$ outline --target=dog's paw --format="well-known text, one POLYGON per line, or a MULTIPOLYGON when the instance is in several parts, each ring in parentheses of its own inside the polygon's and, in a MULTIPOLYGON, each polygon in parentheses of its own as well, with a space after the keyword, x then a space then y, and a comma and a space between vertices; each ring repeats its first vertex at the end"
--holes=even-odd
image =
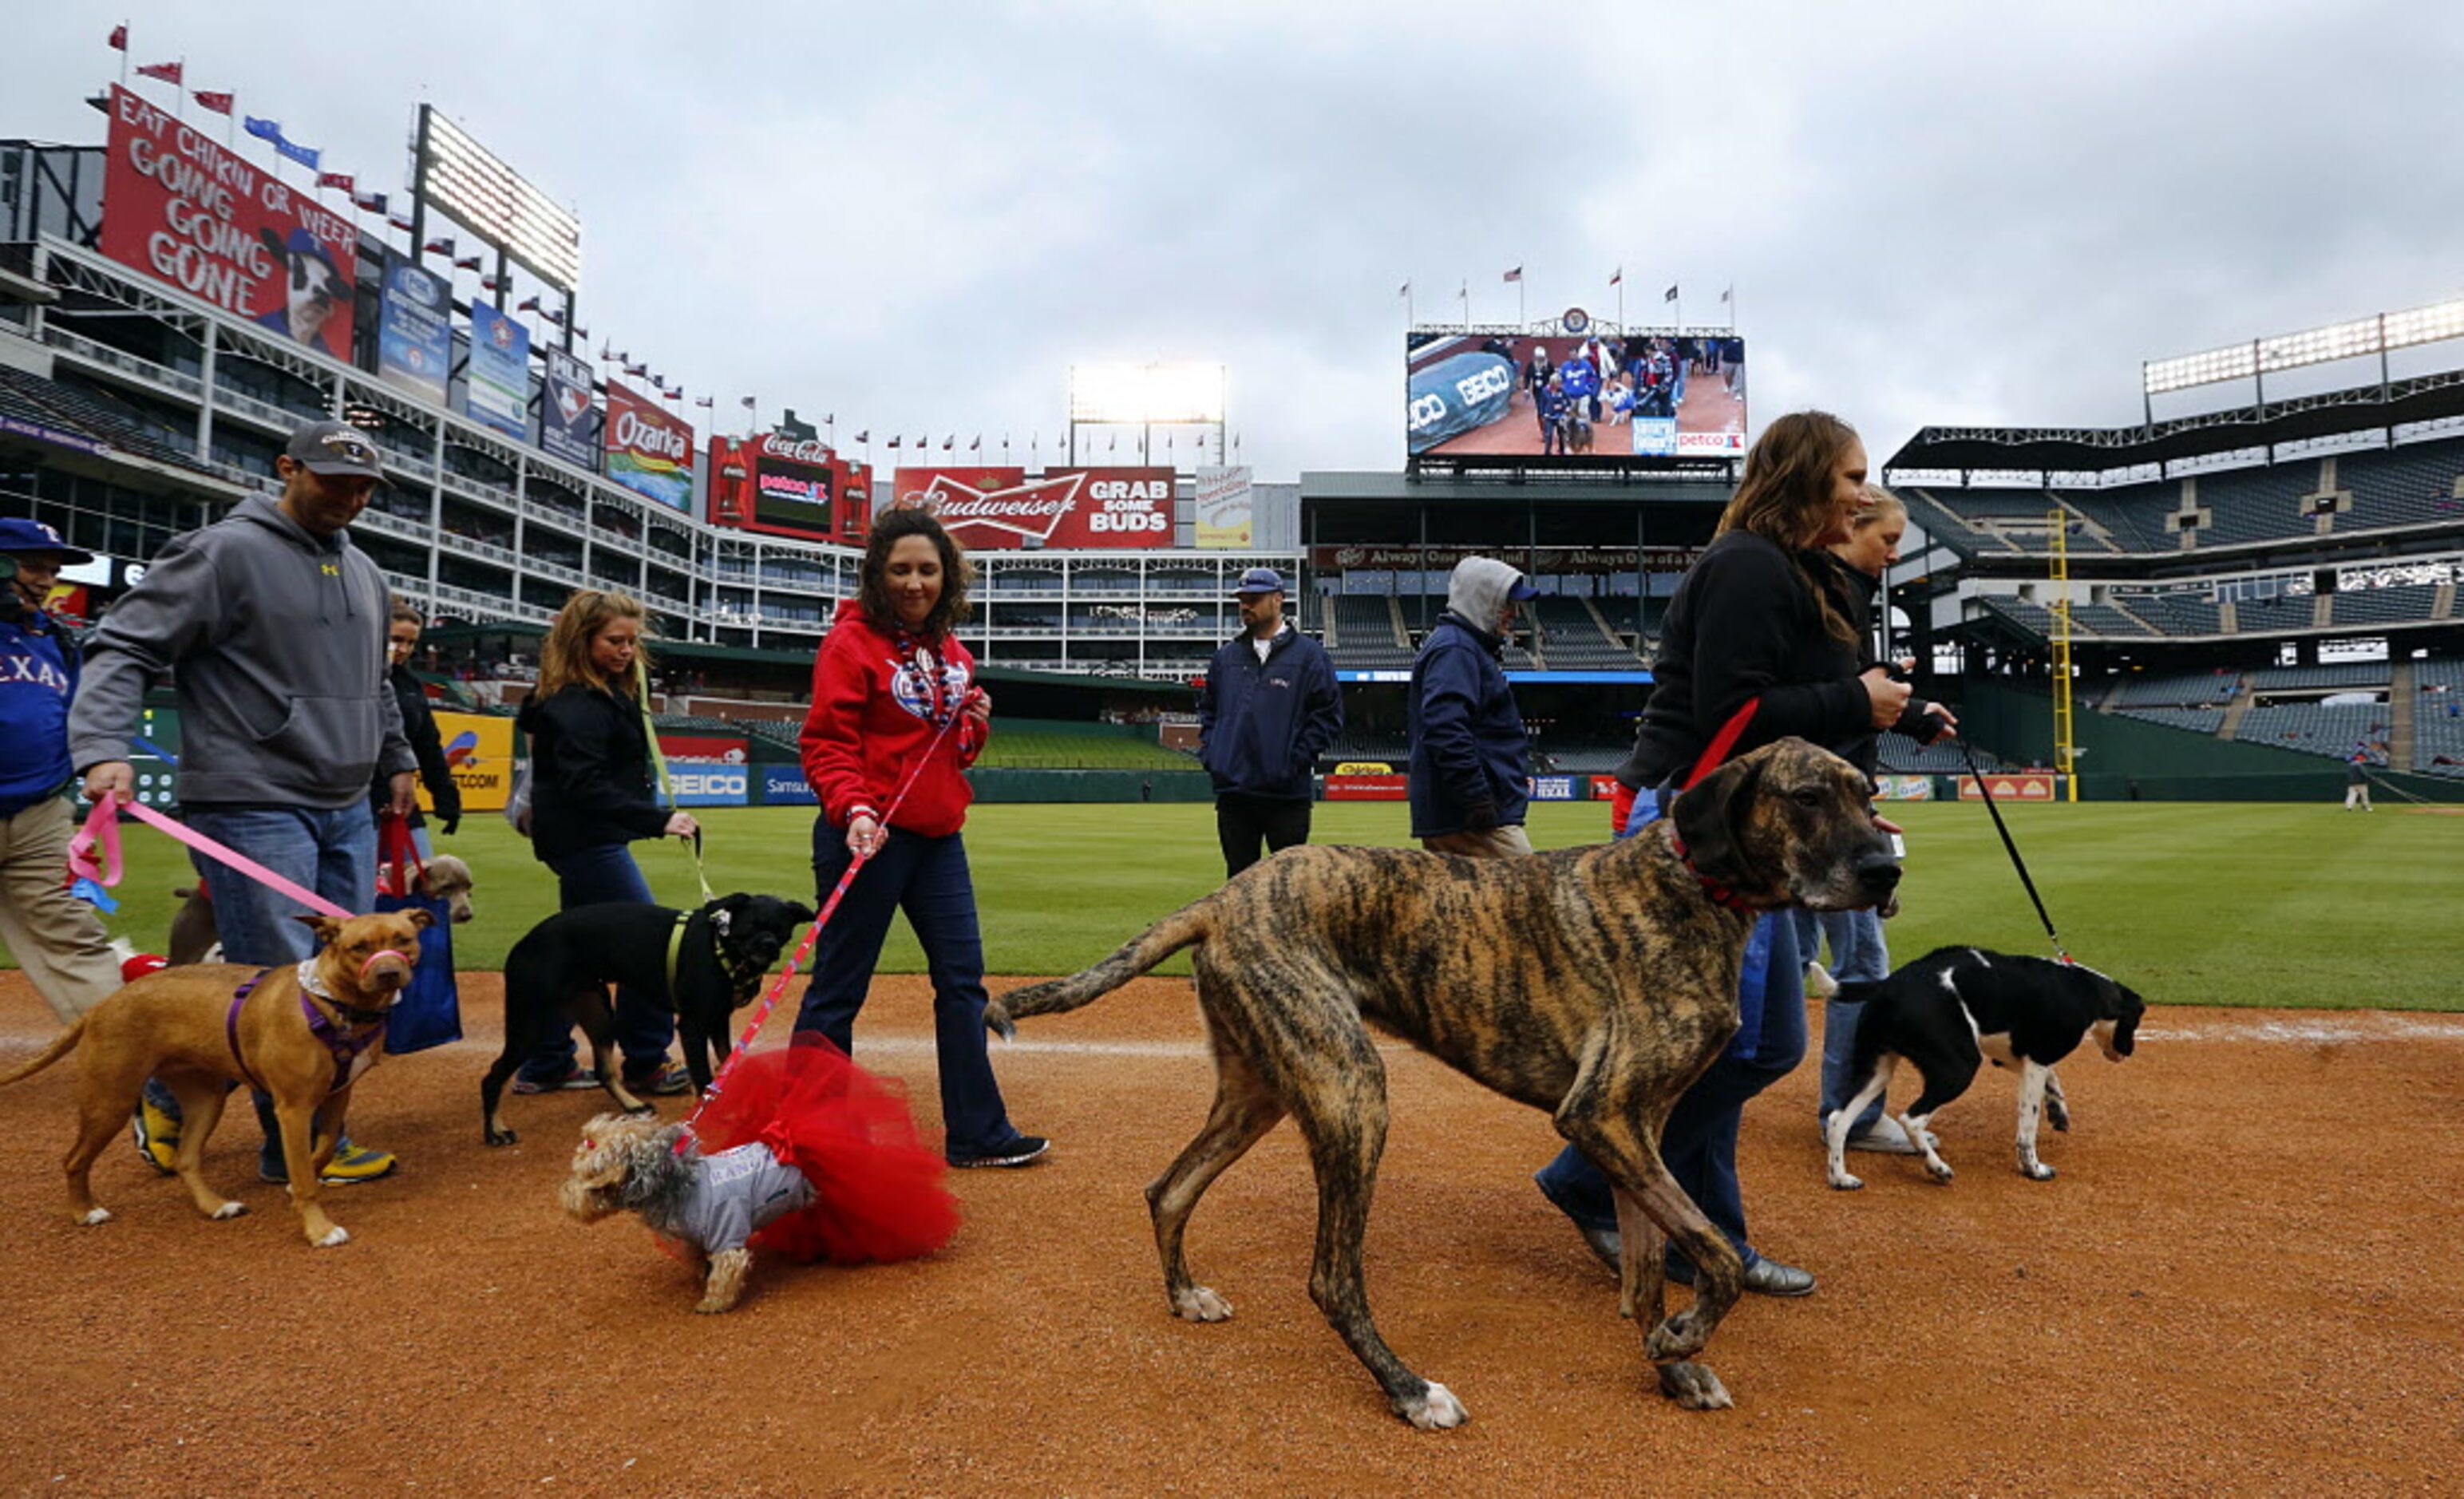
POLYGON ((1444 1385, 1431 1381, 1426 1386, 1425 1393, 1418 1399, 1408 1399, 1396 1402, 1397 1413, 1416 1427, 1424 1430, 1448 1429, 1460 1425, 1468 1419, 1467 1409, 1444 1385))
POLYGON ((490 1147, 502 1147, 517 1143, 518 1136, 517 1132, 509 1128, 489 1128, 484 1131, 484 1143, 490 1147))
POLYGON ((1860 1179, 1844 1171, 1830 1175, 1829 1183, 1832 1188, 1840 1191, 1852 1191, 1860 1190, 1864 1184, 1860 1179))
POLYGON ((1947 1184, 1954 1179, 1955 1173, 1952 1167, 1947 1162, 1936 1157, 1927 1159, 1925 1163, 1925 1168, 1930 1178, 1938 1183, 1947 1184))
POLYGON ((2048 1097, 2045 1107, 2046 1122, 2057 1132, 2068 1133, 2071 1125, 2071 1115, 2066 1106, 2048 1097))
POLYGON ((2040 1161, 2031 1162, 2023 1160, 2020 1164, 2020 1173, 2030 1179, 2041 1181, 2054 1179, 2057 1174, 2056 1168, 2040 1161))
POLYGON ((1705 1366, 1689 1362, 1678 1362, 1660 1366, 1658 1372, 1661 1393, 1683 1408, 1694 1410, 1710 1410, 1731 1408, 1735 1402, 1715 1374, 1705 1366))
POLYGON ((335 1247, 345 1244, 350 1240, 347 1230, 339 1225, 334 1225, 320 1238, 311 1241, 316 1247, 335 1247))
POLYGON ((98 1205, 88 1210, 77 1218, 78 1225, 89 1226, 98 1225, 111 1221, 113 1216, 108 1209, 98 1205))
POLYGON ((215 1222, 237 1218, 246 1214, 249 1210, 244 1202, 233 1200, 224 1201, 209 1217, 215 1222))
POLYGON ((1171 1300, 1174 1316, 1195 1322, 1218 1322, 1229 1319, 1234 1312, 1232 1304, 1219 1293, 1206 1287, 1192 1287, 1172 1293, 1171 1300))
POLYGON ((720 1314, 730 1312, 736 1304, 734 1298, 706 1297, 693 1308, 694 1313, 712 1315, 720 1314))

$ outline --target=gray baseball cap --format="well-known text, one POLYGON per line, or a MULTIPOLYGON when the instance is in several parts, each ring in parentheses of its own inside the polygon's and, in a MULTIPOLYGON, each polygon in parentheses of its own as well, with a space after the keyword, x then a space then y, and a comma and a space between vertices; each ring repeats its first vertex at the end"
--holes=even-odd
POLYGON ((319 475, 383 478, 379 451, 373 440, 356 427, 336 420, 321 420, 297 429, 287 443, 283 453, 319 475))

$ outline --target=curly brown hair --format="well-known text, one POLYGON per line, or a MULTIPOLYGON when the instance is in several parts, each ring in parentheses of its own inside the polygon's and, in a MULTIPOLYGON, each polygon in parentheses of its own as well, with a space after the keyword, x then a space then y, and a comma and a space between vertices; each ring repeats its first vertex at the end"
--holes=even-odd
POLYGON ((935 545, 942 565, 942 590, 919 633, 936 639, 972 615, 967 593, 975 572, 963 550, 930 512, 917 508, 897 508, 874 519, 859 573, 858 599, 869 623, 886 632, 903 628, 889 589, 885 571, 891 550, 899 540, 909 537, 924 537, 935 545))

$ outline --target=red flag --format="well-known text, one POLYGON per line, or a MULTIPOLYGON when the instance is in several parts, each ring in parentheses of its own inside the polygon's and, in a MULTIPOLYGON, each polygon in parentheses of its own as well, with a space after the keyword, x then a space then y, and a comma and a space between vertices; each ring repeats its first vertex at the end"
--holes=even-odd
POLYGON ((955 442, 954 434, 946 437, 943 446, 943 451, 948 452, 954 450, 955 442))
POLYGON ((408 233, 414 227, 414 221, 408 215, 391 213, 387 214, 387 223, 396 230, 408 233))
POLYGON ((869 430, 857 433, 854 439, 858 444, 869 443, 869 430))
POLYGON ((453 262, 456 269, 477 271, 482 270, 483 256, 475 256, 457 258, 453 262))
POLYGON ((537 311, 540 309, 541 301, 539 296, 535 295, 517 303, 517 311, 537 311))
POLYGON ((126 52, 128 48, 128 27, 124 23, 115 27, 109 35, 108 44, 112 49, 126 52))
POLYGON ((979 433, 970 444, 970 452, 980 451, 981 443, 981 437, 979 433))
POLYGON ((348 193, 356 191, 355 178, 349 174, 320 171, 317 178, 317 186, 319 189, 326 187, 337 187, 348 193))
POLYGON ((203 109, 228 117, 232 113, 236 95, 231 92, 202 91, 193 91, 192 96, 203 109))
POLYGON ((136 70, 140 76, 154 78, 176 85, 183 83, 185 68, 184 60, 142 66, 136 70))
POLYGON ((1614 287, 1621 284, 1622 276, 1622 271, 1620 266, 1613 275, 1608 284, 1614 287))
POLYGON ((352 196, 355 208, 364 211, 382 213, 386 211, 388 204, 387 194, 375 192, 363 193, 353 191, 352 196))
POLYGON ((429 240, 423 247, 422 254, 436 254, 450 256, 454 254, 455 242, 452 237, 442 237, 429 240))
POLYGON ((891 450, 897 450, 901 448, 902 440, 900 436, 894 435, 887 441, 887 447, 891 450))

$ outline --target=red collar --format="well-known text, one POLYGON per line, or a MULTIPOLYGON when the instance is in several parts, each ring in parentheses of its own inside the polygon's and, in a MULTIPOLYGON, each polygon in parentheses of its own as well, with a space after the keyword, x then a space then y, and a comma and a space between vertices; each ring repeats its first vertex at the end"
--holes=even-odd
POLYGON ((1670 848, 1696 878, 1706 897, 1716 904, 1744 915, 1759 915, 1763 909, 1730 887, 1705 876, 1694 864, 1683 839, 1672 826, 1670 833, 1670 848))

